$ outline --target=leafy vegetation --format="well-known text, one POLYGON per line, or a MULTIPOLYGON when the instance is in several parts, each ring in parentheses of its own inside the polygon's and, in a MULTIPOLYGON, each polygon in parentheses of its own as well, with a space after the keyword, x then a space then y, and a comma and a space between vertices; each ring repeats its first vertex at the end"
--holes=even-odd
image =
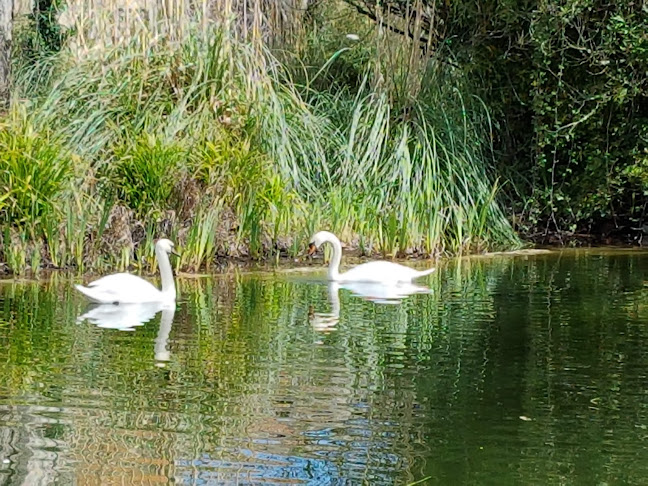
POLYGON ((495 144, 499 162, 496 171, 510 182, 507 190, 518 228, 529 234, 555 232, 568 235, 578 231, 605 233, 612 227, 630 237, 641 237, 634 229, 645 224, 648 199, 645 173, 648 145, 646 107, 648 96, 648 17, 645 4, 628 0, 613 3, 594 0, 554 1, 455 2, 441 6, 431 0, 377 2, 373 0, 344 0, 364 16, 414 37, 441 58, 465 68, 470 77, 481 81, 481 95, 499 122, 495 144), (421 35, 414 35, 410 27, 416 20, 423 26, 421 35))
POLYGON ((171 144, 166 144, 150 136, 132 141, 128 140, 116 146, 113 150, 113 159, 101 167, 105 175, 99 175, 104 184, 104 193, 108 199, 118 200, 141 216, 145 216, 149 212, 168 207, 175 185, 175 181, 170 175, 180 174, 182 160, 186 155, 182 147, 171 144))
POLYGON ((22 113, 13 112, 10 116, 9 121, 0 127, 0 221, 4 224, 10 224, 14 226, 25 227, 30 230, 41 221, 44 216, 53 214, 58 208, 58 203, 72 176, 72 162, 70 154, 64 149, 52 135, 46 132, 36 133, 22 113))
POLYGON ((36 271, 41 265, 100 271, 105 267, 152 269, 152 239, 165 235, 178 241, 186 250, 178 266, 196 271, 223 256, 282 257, 299 255, 313 230, 328 227, 365 254, 379 252, 386 256, 429 255, 512 247, 520 244, 498 201, 490 142, 494 129, 487 109, 458 70, 449 70, 439 63, 408 62, 411 76, 399 72, 389 79, 389 67, 412 56, 409 42, 395 48, 376 28, 357 17, 352 21, 377 43, 375 49, 345 38, 346 47, 330 53, 338 37, 353 25, 320 25, 320 13, 283 26, 284 37, 268 36, 270 21, 262 21, 260 30, 240 31, 241 25, 208 20, 198 12, 152 12, 172 24, 116 23, 108 5, 94 16, 79 17, 72 1, 59 17, 71 30, 56 33, 60 43, 34 57, 32 41, 19 43, 15 58, 15 106, 26 106, 23 121, 4 120, 3 136, 16 138, 23 126, 42 137, 41 144, 53 153, 33 153, 41 166, 65 168, 59 178, 51 178, 58 196, 43 195, 43 203, 57 210, 5 217, 3 259, 11 272, 36 271), (112 34, 118 26, 125 34, 116 40, 112 34), (317 29, 324 34, 321 42, 311 33, 317 29))
POLYGON ((646 17, 635 3, 604 4, 589 0, 560 4, 548 2, 481 4, 459 2, 430 11, 430 1, 377 3, 369 1, 316 2, 300 13, 258 1, 244 17, 249 23, 230 21, 240 13, 232 2, 223 2, 219 11, 181 10, 148 12, 159 23, 138 23, 136 17, 116 18, 109 9, 120 8, 116 0, 91 17, 69 2, 54 26, 56 4, 39 4, 40 17, 19 31, 15 62, 15 114, 3 118, 2 144, 22 148, 4 151, 2 217, 3 259, 11 271, 23 271, 35 265, 99 270, 104 265, 150 267, 152 239, 165 235, 177 239, 188 251, 179 266, 196 270, 226 256, 278 257, 299 255, 311 231, 327 227, 366 255, 377 251, 385 256, 431 255, 519 246, 513 227, 529 236, 622 230, 630 238, 643 228, 648 200, 646 93, 646 17))
POLYGON ((646 157, 648 119, 645 108, 648 91, 646 76, 648 69, 648 18, 641 6, 628 2, 610 3, 582 1, 570 6, 564 5, 557 9, 541 2, 540 11, 533 24, 536 72, 534 77, 533 106, 536 117, 537 171, 547 179, 546 189, 539 197, 546 206, 545 213, 551 214, 559 228, 603 219, 636 226, 643 220, 648 203, 646 188, 629 174, 642 171, 640 161, 646 157))

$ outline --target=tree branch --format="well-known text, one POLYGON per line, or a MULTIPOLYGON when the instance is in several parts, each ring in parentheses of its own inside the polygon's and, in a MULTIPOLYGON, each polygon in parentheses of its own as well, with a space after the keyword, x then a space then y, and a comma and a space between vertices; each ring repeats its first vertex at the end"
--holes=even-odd
MULTIPOLYGON (((421 44, 420 48, 427 51, 429 40, 427 37, 415 37, 409 28, 405 31, 388 23, 383 19, 379 19, 369 8, 366 4, 363 6, 353 0, 344 0, 345 2, 353 7, 361 14, 368 17, 376 22, 384 25, 391 31, 402 36, 406 36, 415 41, 421 44)), ((384 7, 383 10, 386 11, 392 10, 392 13, 397 12, 394 8, 384 7)), ((404 18, 403 14, 399 10, 398 15, 404 18)))

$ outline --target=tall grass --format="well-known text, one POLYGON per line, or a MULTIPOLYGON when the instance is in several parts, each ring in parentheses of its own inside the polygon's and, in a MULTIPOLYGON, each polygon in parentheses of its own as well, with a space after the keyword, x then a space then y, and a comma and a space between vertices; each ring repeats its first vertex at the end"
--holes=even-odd
MULTIPOLYGON (((405 120, 394 117, 387 97, 362 88, 354 100, 318 94, 314 102, 316 111, 324 112, 333 105, 344 105, 349 114, 347 123, 341 126, 338 133, 337 151, 319 172, 329 174, 318 189, 329 196, 322 200, 334 229, 350 238, 355 234, 365 235, 365 245, 378 247, 383 253, 394 255, 413 250, 425 253, 449 251, 453 252, 478 251, 496 245, 515 245, 517 240, 496 200, 496 185, 491 182, 485 163, 489 156, 488 145, 483 142, 489 135, 488 113, 477 100, 472 100, 473 113, 468 115, 460 92, 455 89, 444 89, 444 84, 430 76, 432 88, 414 106, 411 119, 405 120)), ((299 176, 308 179, 312 174, 310 168, 301 172, 299 176)))
POLYGON ((10 223, 15 226, 32 224, 57 209, 57 199, 62 195, 72 175, 72 163, 70 155, 47 130, 37 134, 19 110, 14 110, 9 115, 8 119, 0 125, 0 221, 6 224, 10 223))
POLYGON ((135 140, 127 140, 117 145, 113 150, 112 159, 100 167, 103 180, 103 191, 108 199, 119 200, 142 216, 148 212, 169 207, 175 184, 173 176, 182 174, 182 161, 186 156, 185 150, 177 144, 164 142, 149 135, 135 140))
MULTIPOLYGON (((170 235, 186 250, 178 266, 197 272, 220 256, 294 256, 301 253, 311 232, 327 227, 368 253, 378 251, 391 256, 471 251, 517 245, 517 240, 497 201, 497 189, 488 172, 490 128, 487 109, 465 92, 460 73, 450 73, 428 67, 426 82, 405 105, 376 83, 374 60, 363 66, 363 79, 348 88, 316 86, 272 54, 264 27, 269 7, 261 2, 254 7, 266 16, 246 26, 232 24, 221 11, 219 23, 182 8, 173 12, 183 18, 181 30, 156 26, 154 15, 145 22, 127 24, 129 36, 115 36, 115 18, 99 10, 94 21, 86 14, 72 18, 78 32, 57 55, 16 64, 15 96, 29 98, 29 114, 19 123, 9 118, 4 122, 3 137, 19 137, 25 126, 37 134, 36 140, 49 150, 28 155, 49 171, 65 169, 55 190, 57 197, 33 197, 58 209, 44 220, 38 212, 21 218, 30 224, 19 228, 17 218, 5 219, 6 234, 18 241, 44 241, 40 264, 99 271, 108 266, 151 269, 153 238, 170 235)), ((29 268, 27 252, 22 262, 19 252, 11 255, 10 270, 19 272, 29 268)), ((231 14, 236 5, 224 1, 231 14)))

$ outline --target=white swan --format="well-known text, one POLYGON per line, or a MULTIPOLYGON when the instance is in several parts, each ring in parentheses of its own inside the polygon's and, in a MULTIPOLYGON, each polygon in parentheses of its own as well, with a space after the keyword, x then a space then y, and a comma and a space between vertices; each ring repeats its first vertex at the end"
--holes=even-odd
POLYGON ((176 293, 171 265, 168 258, 169 253, 177 254, 174 250, 174 243, 167 239, 159 239, 155 246, 155 251, 160 271, 162 283, 162 290, 158 289, 149 282, 139 277, 125 273, 120 273, 106 276, 92 282, 86 287, 79 285, 75 286, 79 291, 88 297, 91 301, 99 303, 121 304, 134 303, 161 302, 175 302, 176 293))
POLYGON ((424 271, 419 271, 396 263, 383 261, 377 261, 365 263, 357 266, 344 273, 340 274, 339 269, 342 253, 342 249, 340 241, 334 234, 326 231, 322 231, 315 234, 310 241, 308 254, 311 255, 324 243, 330 243, 333 247, 333 257, 330 262, 328 272, 328 278, 333 281, 340 282, 360 282, 381 283, 410 282, 416 278, 431 274, 436 269, 432 268, 424 271))

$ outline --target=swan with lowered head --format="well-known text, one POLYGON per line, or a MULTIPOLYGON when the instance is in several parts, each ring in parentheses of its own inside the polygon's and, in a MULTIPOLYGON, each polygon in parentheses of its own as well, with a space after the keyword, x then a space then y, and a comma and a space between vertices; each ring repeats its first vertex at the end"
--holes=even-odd
POLYGON ((333 248, 333 256, 329 264, 328 275, 329 280, 339 282, 356 282, 379 283, 385 284, 401 282, 405 283, 410 282, 414 279, 428 275, 434 272, 434 268, 422 271, 417 270, 398 264, 392 262, 380 261, 368 262, 357 266, 342 274, 339 271, 339 266, 341 261, 342 251, 340 240, 332 233, 326 231, 322 231, 315 234, 310 241, 308 254, 311 255, 324 243, 330 243, 333 248))
POLYGON ((126 273, 119 273, 106 276, 92 282, 87 286, 75 285, 77 289, 92 301, 97 303, 122 304, 157 302, 175 302, 176 294, 172 270, 168 255, 172 253, 177 256, 173 242, 167 239, 159 239, 155 246, 156 257, 159 265, 162 284, 162 290, 158 289, 149 282, 139 277, 126 273))

